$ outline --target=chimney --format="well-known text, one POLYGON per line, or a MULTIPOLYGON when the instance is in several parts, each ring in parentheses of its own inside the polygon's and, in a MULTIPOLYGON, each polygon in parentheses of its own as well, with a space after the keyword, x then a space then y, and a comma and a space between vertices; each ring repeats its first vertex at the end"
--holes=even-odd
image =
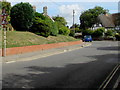
POLYGON ((46 15, 47 15, 47 6, 43 7, 43 14, 46 15))
POLYGON ((34 5, 32 6, 34 11, 36 12, 36 6, 34 5))

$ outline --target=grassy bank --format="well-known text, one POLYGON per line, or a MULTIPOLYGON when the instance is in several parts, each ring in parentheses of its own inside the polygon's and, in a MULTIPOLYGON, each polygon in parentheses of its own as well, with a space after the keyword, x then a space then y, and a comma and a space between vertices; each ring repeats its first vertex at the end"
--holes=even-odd
POLYGON ((51 43, 66 42, 74 41, 78 41, 80 39, 76 39, 72 37, 68 36, 61 35, 55 36, 50 36, 46 38, 41 36, 39 36, 35 34, 30 32, 26 32, 14 31, 7 31, 7 48, 14 47, 28 46, 33 45, 49 44, 51 43))

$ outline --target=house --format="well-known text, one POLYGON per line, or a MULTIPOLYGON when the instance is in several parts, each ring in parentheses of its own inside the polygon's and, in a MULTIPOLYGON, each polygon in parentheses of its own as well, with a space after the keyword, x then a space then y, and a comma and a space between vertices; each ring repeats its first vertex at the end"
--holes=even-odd
POLYGON ((47 6, 43 7, 43 14, 42 12, 43 15, 48 17, 54 22, 55 22, 47 13, 47 6))
POLYGON ((103 26, 101 25, 103 24, 96 23, 98 24, 95 24, 89 29, 94 30, 95 30, 103 26))
MULTIPOLYGON (((120 30, 120 13, 113 13, 115 14, 110 14, 100 15, 98 16, 99 24, 100 26, 98 27, 105 27, 108 31, 108 29, 119 30, 120 30)), ((96 27, 95 25, 94 29, 96 27)))

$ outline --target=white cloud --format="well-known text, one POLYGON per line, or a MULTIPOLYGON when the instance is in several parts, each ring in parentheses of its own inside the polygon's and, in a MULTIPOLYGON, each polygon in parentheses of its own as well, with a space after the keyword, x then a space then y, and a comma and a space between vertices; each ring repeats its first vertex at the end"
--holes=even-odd
POLYGON ((74 5, 63 5, 59 7, 60 12, 60 16, 64 17, 66 20, 69 26, 71 26, 73 23, 72 24, 73 20, 73 9, 75 12, 74 16, 75 18, 75 23, 79 23, 79 17, 81 13, 83 10, 84 9, 80 6, 76 4, 72 4, 74 5))

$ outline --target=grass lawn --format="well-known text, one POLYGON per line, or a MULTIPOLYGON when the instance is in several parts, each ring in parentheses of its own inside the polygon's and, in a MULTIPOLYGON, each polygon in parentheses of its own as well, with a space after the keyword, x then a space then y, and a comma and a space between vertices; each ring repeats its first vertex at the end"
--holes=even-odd
POLYGON ((15 31, 7 31, 7 48, 14 47, 28 46, 33 45, 49 44, 51 43, 66 42, 74 41, 78 41, 80 39, 76 39, 72 37, 68 36, 61 35, 55 36, 50 36, 46 38, 41 36, 39 36, 33 33, 29 32, 15 31))

